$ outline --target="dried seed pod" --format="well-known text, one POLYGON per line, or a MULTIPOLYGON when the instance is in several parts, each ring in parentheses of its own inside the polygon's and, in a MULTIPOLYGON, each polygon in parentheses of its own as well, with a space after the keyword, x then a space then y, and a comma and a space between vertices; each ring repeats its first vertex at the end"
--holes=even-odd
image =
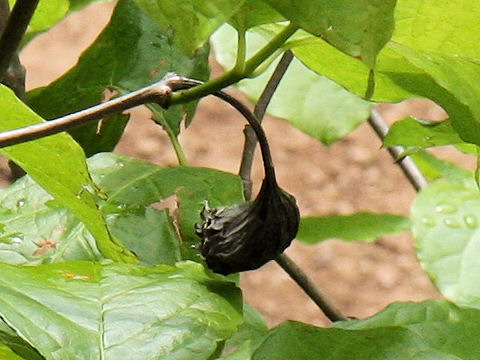
POLYGON ((251 270, 258 268, 279 255, 289 246, 297 233, 300 219, 299 212, 294 198, 279 187, 273 179, 266 178, 263 182, 260 192, 255 200, 232 206, 211 209, 205 206, 201 214, 203 223, 196 225, 196 232, 202 239, 202 253, 210 269, 224 275, 237 272, 251 270))
MULTIPOLYGON (((202 239, 202 253, 210 269, 218 273, 226 275, 231 273, 256 269, 280 255, 290 244, 297 233, 300 220, 299 211, 294 197, 284 191, 277 185, 268 142, 259 121, 253 113, 239 101, 222 91, 212 94, 227 102, 239 111, 246 119, 256 134, 260 146, 265 172, 265 178, 256 200, 236 205, 211 209, 206 205, 201 213, 202 223, 195 226, 196 232, 202 239)), ((199 81, 180 77, 174 84, 176 90, 183 89, 203 84, 199 81)))

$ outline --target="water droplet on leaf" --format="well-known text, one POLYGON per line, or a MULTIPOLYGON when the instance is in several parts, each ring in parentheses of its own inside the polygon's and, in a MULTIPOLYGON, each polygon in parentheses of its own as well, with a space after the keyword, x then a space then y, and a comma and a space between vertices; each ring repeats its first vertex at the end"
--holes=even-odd
POLYGON ((439 203, 435 208, 436 212, 444 214, 449 214, 453 213, 457 211, 457 207, 454 205, 450 203, 446 202, 441 202, 443 203, 439 203))
POLYGON ((476 228, 478 225, 478 220, 476 216, 474 215, 465 215, 463 218, 466 225, 470 228, 476 228))
POLYGON ((450 218, 445 218, 443 221, 445 225, 451 228, 456 228, 461 227, 461 225, 457 220, 450 218))
POLYGON ((16 204, 18 208, 19 207, 23 207, 25 204, 25 199, 22 199, 18 200, 16 204))
POLYGON ((19 244, 23 242, 23 237, 22 237, 18 235, 14 236, 13 235, 10 239, 11 242, 17 244, 19 244))
POLYGON ((436 225, 436 222, 434 218, 430 216, 423 216, 421 220, 423 224, 427 226, 432 227, 436 225))

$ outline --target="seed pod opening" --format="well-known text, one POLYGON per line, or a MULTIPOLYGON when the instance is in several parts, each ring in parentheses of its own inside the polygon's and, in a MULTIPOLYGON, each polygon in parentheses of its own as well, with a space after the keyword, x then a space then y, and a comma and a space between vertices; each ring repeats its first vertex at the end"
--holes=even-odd
POLYGON ((263 182, 260 192, 255 200, 236 205, 217 208, 210 208, 206 205, 202 211, 201 215, 203 222, 196 225, 196 232, 202 239, 202 254, 208 265, 213 271, 224 275, 237 272, 257 269, 269 261, 274 259, 288 247, 297 233, 300 219, 299 211, 294 198, 278 186, 275 180, 267 177, 263 182))

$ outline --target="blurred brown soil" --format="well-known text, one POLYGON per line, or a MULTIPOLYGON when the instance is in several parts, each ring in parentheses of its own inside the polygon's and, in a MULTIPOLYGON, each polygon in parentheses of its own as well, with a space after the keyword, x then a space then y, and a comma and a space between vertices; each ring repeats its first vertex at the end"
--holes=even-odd
MULTIPOLYGON (((362 210, 408 215, 415 192, 366 123, 344 139, 327 148, 282 120, 267 118, 264 126, 270 140, 279 183, 297 198, 302 215, 347 214, 362 210)), ((362 318, 375 313, 394 301, 418 301, 439 296, 415 258, 411 234, 405 233, 398 236, 383 237, 374 243, 348 243, 332 239, 312 247, 295 243, 286 251, 324 290, 331 299, 346 315, 362 318)), ((40 37, 25 49, 21 58, 28 71, 27 85, 29 89, 47 84, 75 64, 80 52, 87 47, 108 21, 113 4, 97 4, 69 17, 50 32, 40 37)), ((243 121, 231 108, 215 99, 209 98, 202 101, 193 123, 180 137, 191 165, 211 167, 232 172, 237 172, 243 143, 243 121)), ((262 312, 271 326, 290 319, 321 325, 328 323, 316 306, 279 267, 276 263, 271 262, 259 270, 242 274, 241 283, 246 300, 262 312)), ((151 122, 149 112, 141 108, 132 111, 133 117, 122 140, 117 149, 119 153, 142 158, 161 165, 174 165, 176 160, 167 138, 160 128, 151 122)), ((426 117, 442 116, 437 109, 417 101, 397 106, 383 106, 379 109, 389 121, 404 116, 411 111, 426 117)), ((257 155, 253 176, 256 185, 261 181, 263 175, 257 155)), ((5 180, 8 174, 3 165, 1 174, 5 180)), ((213 74, 218 74, 219 70, 216 66, 213 74)))

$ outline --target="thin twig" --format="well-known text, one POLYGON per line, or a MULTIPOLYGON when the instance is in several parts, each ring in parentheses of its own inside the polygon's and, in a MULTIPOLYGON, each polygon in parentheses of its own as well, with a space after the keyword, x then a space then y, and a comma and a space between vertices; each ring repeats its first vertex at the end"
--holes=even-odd
POLYGON ((22 143, 28 141, 37 139, 71 129, 86 124, 87 122, 100 119, 107 115, 125 110, 149 102, 154 102, 165 108, 168 107, 168 103, 174 86, 170 86, 169 82, 177 78, 173 75, 168 75, 158 82, 123 96, 112 99, 108 101, 81 111, 52 120, 16 129, 8 130, 0 133, 0 147, 8 146, 22 143))
POLYGON ((9 4, 8 0, 0 0, 0 36, 1 36, 8 20, 9 14, 10 16, 10 11, 9 4))
POLYGON ((319 307, 323 311, 327 318, 333 322, 338 321, 343 321, 348 320, 327 298, 323 293, 323 292, 298 266, 294 261, 285 254, 282 254, 275 260, 282 268, 305 292, 319 307))
POLYGON ((22 38, 37 6, 39 0, 17 0, 8 19, 6 26, 0 38, 0 80, 2 80, 11 63, 12 59, 16 53, 22 38))
MULTIPOLYGON (((390 154, 400 167, 404 174, 416 191, 417 191, 429 184, 412 159, 408 156, 403 157, 401 160, 398 160, 404 152, 403 146, 394 146, 387 148, 390 154)), ((390 129, 377 110, 372 110, 371 115, 368 121, 382 142, 388 131, 390 129)))
MULTIPOLYGON (((254 114, 260 123, 262 122, 267 108, 280 82, 293 58, 292 52, 288 49, 283 55, 276 67, 257 103, 254 109, 254 114)), ((244 195, 247 200, 251 198, 252 187, 251 172, 257 140, 255 134, 250 125, 247 125, 244 130, 245 141, 240 166, 239 174, 243 182, 244 188, 244 195)))

